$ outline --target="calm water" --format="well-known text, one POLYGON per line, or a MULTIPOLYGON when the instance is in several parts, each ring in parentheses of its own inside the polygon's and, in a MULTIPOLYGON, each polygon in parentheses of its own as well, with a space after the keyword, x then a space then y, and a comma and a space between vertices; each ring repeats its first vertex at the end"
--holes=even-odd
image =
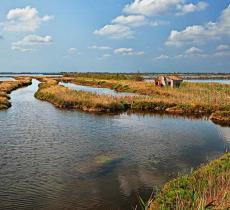
POLYGON ((99 88, 88 86, 77 85, 72 83, 66 83, 60 82, 59 84, 72 89, 77 90, 90 92, 95 93, 102 95, 106 95, 119 96, 134 96, 137 94, 131 93, 121 92, 117 92, 108 88, 99 88))
POLYGON ((97 115, 78 112, 58 110, 48 103, 36 100, 33 96, 38 84, 35 80, 32 86, 11 93, 13 106, 9 110, 0 112, 0 210, 7 210, 66 210, 109 210, 130 210, 137 202, 137 193, 145 197, 150 194, 154 186, 159 186, 179 172, 183 173, 223 153, 230 144, 230 128, 223 128, 203 119, 176 118, 164 116, 124 114, 118 115, 97 115))
POLYGON ((194 82, 209 83, 219 83, 226 84, 230 84, 230 80, 186 80, 186 82, 194 82))
POLYGON ((0 81, 14 81, 14 78, 10 77, 6 76, 8 77, 2 76, 0 76, 0 81))

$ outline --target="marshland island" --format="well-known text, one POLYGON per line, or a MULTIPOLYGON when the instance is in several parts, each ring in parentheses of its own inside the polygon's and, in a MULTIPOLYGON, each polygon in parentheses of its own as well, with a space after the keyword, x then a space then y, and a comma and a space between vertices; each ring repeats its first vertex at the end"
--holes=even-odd
POLYGON ((5 196, 0 205, 6 209, 20 206, 24 209, 76 209, 76 205, 83 209, 146 209, 150 210, 165 209, 230 209, 230 156, 228 152, 230 144, 230 74, 166 74, 158 73, 152 74, 130 73, 60 73, 51 75, 40 74, 0 75, 0 115, 2 143, 1 155, 3 159, 8 159, 10 146, 14 151, 11 160, 3 165, 0 176, 3 180, 0 197, 5 196))

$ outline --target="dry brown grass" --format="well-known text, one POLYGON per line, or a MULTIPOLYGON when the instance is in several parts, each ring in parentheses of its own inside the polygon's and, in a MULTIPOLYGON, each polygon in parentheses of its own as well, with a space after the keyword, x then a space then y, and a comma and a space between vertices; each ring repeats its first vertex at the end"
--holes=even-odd
POLYGON ((0 110, 2 109, 6 109, 10 107, 11 105, 11 103, 9 101, 10 97, 7 95, 10 93, 14 90, 18 89, 18 88, 26 86, 30 84, 31 84, 31 78, 27 77, 17 77, 15 79, 17 80, 13 81, 6 81, 0 82, 0 110))
POLYGON ((184 108, 188 110, 189 107, 191 112, 192 109, 201 109, 206 112, 212 112, 217 110, 222 111, 226 110, 226 111, 230 110, 230 85, 211 83, 204 84, 200 83, 183 83, 181 87, 172 89, 173 88, 167 87, 165 88, 157 87, 152 83, 145 82, 141 81, 141 82, 126 80, 102 80, 86 78, 74 78, 65 77, 57 79, 82 85, 88 85, 96 87, 103 87, 113 89, 124 92, 132 92, 150 96, 146 102, 156 102, 161 101, 167 104, 176 104, 178 108, 184 108))
POLYGON ((99 95, 92 93, 72 90, 63 86, 52 84, 54 85, 51 85, 47 83, 41 83, 39 89, 35 95, 37 99, 48 101, 58 107, 63 108, 76 109, 80 109, 85 111, 98 112, 111 112, 115 111, 124 110, 125 108, 126 102, 124 101, 129 100, 129 97, 121 98, 120 98, 109 96, 99 95))
MULTIPOLYGON (((140 96, 130 97, 125 97, 121 98, 108 96, 99 96, 95 94, 84 92, 78 93, 81 91, 66 91, 65 97, 58 94, 58 91, 62 91, 63 88, 55 87, 55 94, 53 90, 52 94, 57 98, 60 97, 61 104, 66 104, 62 101, 69 101, 68 97, 75 101, 75 104, 78 104, 78 107, 85 107, 84 110, 93 110, 97 107, 105 107, 111 111, 124 110, 128 109, 146 111, 152 111, 157 112, 161 111, 169 113, 180 114, 207 114, 209 115, 217 111, 225 112, 226 111, 230 111, 230 85, 211 83, 183 83, 180 88, 176 88, 164 87, 166 88, 157 87, 152 83, 140 81, 122 80, 102 80, 87 78, 80 78, 62 77, 52 78, 40 77, 39 80, 43 82, 43 87, 48 87, 52 85, 57 85, 58 81, 71 82, 77 84, 97 87, 101 87, 113 89, 117 91, 138 93, 140 96), (73 98, 72 94, 75 94, 74 99, 73 98), (120 107, 115 109, 114 107, 120 107)), ((47 90, 51 91, 52 87, 47 90)), ((42 90, 43 93, 46 90, 42 90)), ((66 106, 67 109, 70 106, 66 106)), ((101 109, 103 112, 104 108, 101 109)))

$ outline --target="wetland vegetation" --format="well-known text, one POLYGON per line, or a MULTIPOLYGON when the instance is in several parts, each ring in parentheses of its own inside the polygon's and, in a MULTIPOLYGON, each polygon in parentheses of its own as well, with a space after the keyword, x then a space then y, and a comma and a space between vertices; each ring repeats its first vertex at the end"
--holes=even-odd
POLYGON ((155 200, 150 200, 148 203, 148 210, 156 210, 160 209, 164 210, 169 209, 177 210, 198 209, 207 209, 224 210, 230 208, 230 179, 229 181, 230 173, 230 153, 227 153, 216 160, 212 161, 208 164, 194 171, 187 175, 181 176, 167 183, 162 189, 160 193, 156 196, 155 200))
POLYGON ((38 91, 35 96, 39 99, 48 101, 61 108, 75 108, 91 112, 110 112, 125 111, 129 109, 136 111, 140 111, 163 112, 173 114, 188 115, 192 114, 199 115, 209 115, 213 114, 211 118, 214 122, 228 124, 230 123, 230 118, 228 114, 230 110, 230 85, 226 84, 208 83, 197 83, 183 82, 180 88, 158 87, 151 83, 143 81, 138 81, 131 79, 124 80, 104 79, 91 78, 90 76, 82 77, 82 73, 79 77, 70 77, 49 78, 43 77, 37 78, 43 82, 40 86, 38 91), (66 82, 81 85, 103 88, 108 88, 120 92, 126 92, 135 93, 139 95, 134 96, 118 97, 103 95, 81 91, 74 90, 58 85, 58 82, 66 82))
POLYGON ((10 107, 11 105, 10 100, 9 102, 10 98, 8 94, 12 92, 12 91, 17 89, 23 87, 27 86, 31 84, 31 78, 27 77, 17 77, 16 76, 15 81, 0 81, 0 110, 2 109, 6 109, 10 107))
MULTIPOLYGON (((24 77, 17 77, 15 81, 5 81, 0 83, 0 97, 4 99, 2 103, 4 108, 10 107, 8 93, 18 88, 31 84, 31 77, 40 81, 39 87, 34 89, 36 98, 42 100, 47 101, 60 108, 67 109, 78 109, 89 112, 115 113, 130 110, 133 112, 147 111, 159 113, 168 113, 181 115, 188 114, 192 116, 209 115, 214 122, 229 125, 229 117, 230 107, 229 100, 230 94, 229 90, 230 85, 219 84, 215 83, 190 83, 184 82, 180 88, 158 87, 151 83, 132 79, 100 79, 85 77, 79 77, 46 77, 42 76, 24 77), (122 92, 136 93, 136 96, 119 96, 101 95, 84 91, 77 91, 58 84, 61 82, 67 82, 101 88, 107 88, 122 92)), ((148 203, 144 208, 149 210, 168 209, 225 209, 230 206, 229 202, 230 190, 229 178, 230 174, 230 156, 229 153, 211 162, 207 165, 199 168, 186 175, 183 175, 165 184, 161 190, 156 195, 154 199, 150 199, 148 203)), ((102 152, 100 147, 99 152, 91 157, 87 158, 83 162, 80 157, 78 164, 70 169, 70 173, 74 173, 74 176, 85 177, 89 178, 102 175, 122 163, 125 159, 117 153, 106 152, 102 152)), ((28 99, 33 101, 34 104, 31 108, 36 115, 36 108, 47 106, 37 100, 28 99)), ((56 114, 59 113, 58 108, 50 125, 56 121, 56 114)), ((69 116, 69 113, 62 113, 60 117, 69 116)), ((18 103, 22 100, 26 100, 27 97, 18 99, 18 103)), ((201 148, 195 148, 192 154, 196 151, 200 151, 201 148)), ((66 128, 67 130, 71 129, 71 122, 66 128)), ((127 136, 133 135, 130 133, 123 138, 127 141, 127 136)), ((213 143, 207 141, 206 147, 213 143)), ((195 137, 191 137, 192 141, 196 141, 195 137)), ((179 141, 172 138, 169 142, 174 141, 179 141)), ((183 143, 187 137, 183 136, 183 143)), ((53 111, 50 106, 47 110, 53 111)), ((139 144, 138 152, 142 146, 139 144)), ((167 138, 171 135, 169 131, 167 138)), ((150 125, 149 121, 145 126, 150 125)), ((134 130, 139 130, 136 126, 134 130)), ((150 144, 154 144, 151 139, 150 144)), ((199 164, 195 164, 196 168, 203 160, 199 164)), ((26 120, 24 123, 31 122, 26 120)), ((142 137, 140 135, 138 142, 142 137)), ((72 144, 76 141, 74 138, 72 144)), ((162 184, 169 179, 167 178, 162 184)), ((173 125, 169 125, 168 129, 173 125)), ((187 150, 190 151, 190 146, 187 150)), ((103 133, 107 131, 103 130, 103 133)))

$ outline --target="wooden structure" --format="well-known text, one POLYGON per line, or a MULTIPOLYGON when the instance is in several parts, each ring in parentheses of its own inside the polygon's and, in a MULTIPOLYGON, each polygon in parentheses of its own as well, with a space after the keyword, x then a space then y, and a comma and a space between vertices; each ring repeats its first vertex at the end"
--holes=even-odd
POLYGON ((158 76, 155 80, 155 85, 158 86, 162 87, 167 86, 169 86, 173 88, 176 87, 180 87, 180 86, 183 81, 183 79, 175 75, 162 75, 158 76))

